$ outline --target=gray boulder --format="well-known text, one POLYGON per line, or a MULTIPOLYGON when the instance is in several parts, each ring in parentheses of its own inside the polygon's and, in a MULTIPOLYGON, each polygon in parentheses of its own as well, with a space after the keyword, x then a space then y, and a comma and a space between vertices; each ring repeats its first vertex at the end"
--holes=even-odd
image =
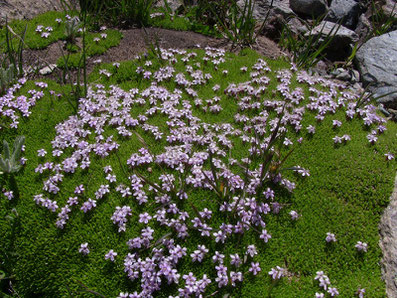
MULTIPOLYGON (((281 21, 287 17, 295 14, 289 7, 289 0, 274 0, 272 5, 272 0, 259 0, 255 1, 251 1, 255 4, 254 5, 253 15, 254 19, 261 21, 265 20, 268 15, 268 19, 272 17, 277 15, 281 21)), ((245 7, 246 0, 238 0, 237 3, 241 9, 245 7)))
MULTIPOLYGON (((175 13, 178 9, 180 7, 184 4, 184 1, 180 0, 167 0, 167 4, 170 9, 171 9, 172 13, 175 13)), ((166 7, 165 2, 164 0, 159 0, 153 5, 156 7, 166 7)))
MULTIPOLYGON (((267 21, 263 25, 262 31, 261 33, 270 38, 276 41, 280 36, 284 25, 288 20, 292 16, 297 16, 289 7, 289 0, 274 0, 272 4, 272 0, 257 0, 255 2, 253 14, 254 18, 261 22, 265 20, 267 21)), ((239 0, 238 2, 240 6, 243 6, 244 0, 239 0)))
MULTIPOLYGON (((38 1, 24 0, 2 0, 0 3, 0 26, 4 26, 7 17, 8 20, 19 19, 30 19, 38 15, 48 11, 55 10, 62 10, 61 4, 59 0, 42 0, 38 1)), ((76 5, 78 1, 75 0, 71 1, 72 5, 76 5)))
POLYGON ((394 190, 391 196, 389 205, 384 211, 379 226, 380 238, 379 245, 382 251, 383 256, 381 261, 381 265, 382 275, 384 280, 386 284, 386 293, 389 298, 396 297, 395 295, 397 292, 397 284, 395 278, 397 270, 397 177, 396 175, 394 187, 394 190))
MULTIPOLYGON (((259 20, 264 20, 266 17, 269 10, 270 8, 271 10, 270 15, 279 15, 283 17, 283 18, 287 18, 288 16, 295 15, 294 13, 289 6, 289 0, 274 0, 273 2, 273 6, 271 6, 271 0, 257 0, 256 2, 255 0, 254 14, 254 18, 255 18, 259 20)), ((244 2, 243 0, 239 0, 239 2, 244 2)))
POLYGON ((327 21, 322 21, 320 24, 304 34, 307 38, 312 35, 316 36, 321 35, 320 40, 324 40, 328 37, 333 36, 332 40, 328 46, 327 50, 329 58, 334 60, 343 58, 349 55, 351 51, 351 44, 352 44, 358 41, 358 35, 353 31, 343 26, 339 26, 338 24, 327 21))
POLYGON ((327 10, 327 2, 324 0, 290 0, 290 7, 295 13, 300 14, 316 17, 323 15, 327 10))
POLYGON ((356 59, 361 76, 364 84, 368 84, 371 83, 377 86, 397 86, 397 31, 393 31, 377 37, 372 38, 365 43, 357 52, 356 59))
POLYGON ((353 0, 333 0, 329 9, 326 19, 327 20, 337 23, 339 23, 340 20, 342 25, 350 29, 354 29, 357 23, 360 11, 359 3, 353 0))

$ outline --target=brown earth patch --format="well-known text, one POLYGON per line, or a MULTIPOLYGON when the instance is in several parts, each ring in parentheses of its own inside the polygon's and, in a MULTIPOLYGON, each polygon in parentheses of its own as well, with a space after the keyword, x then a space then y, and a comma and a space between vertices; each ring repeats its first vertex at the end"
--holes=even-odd
MULTIPOLYGON (((150 48, 150 44, 157 44, 163 48, 168 48, 191 49, 199 46, 203 48, 207 46, 226 49, 237 53, 241 48, 232 48, 231 42, 225 39, 219 39, 192 32, 170 30, 158 28, 148 28, 146 29, 137 29, 121 30, 123 38, 118 46, 111 48, 104 54, 91 57, 87 60, 87 70, 89 74, 92 71, 95 65, 94 61, 100 59, 103 63, 108 63, 133 60, 136 55, 144 53, 150 48)), ((28 65, 34 68, 40 68, 50 64, 55 64, 58 58, 62 56, 63 51, 63 42, 59 41, 42 50, 26 50, 24 53, 24 65, 28 65)), ((271 58, 275 58, 286 55, 280 49, 275 42, 263 36, 258 36, 256 44, 252 48, 262 55, 271 58)), ((47 77, 58 81, 62 72, 60 69, 56 69, 52 74, 47 77)), ((37 74, 31 76, 37 78, 37 74)))

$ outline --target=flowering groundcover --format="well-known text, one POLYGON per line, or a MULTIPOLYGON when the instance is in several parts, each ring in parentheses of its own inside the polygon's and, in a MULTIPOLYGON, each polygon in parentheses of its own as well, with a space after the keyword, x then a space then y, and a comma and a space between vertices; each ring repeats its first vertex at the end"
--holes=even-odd
MULTIPOLYGON (((385 123, 371 105, 355 106, 358 96, 344 91, 341 85, 309 77, 284 61, 267 61, 251 51, 244 51, 238 56, 214 49, 193 51, 163 50, 161 61, 153 55, 142 55, 138 60, 111 65, 100 65, 90 78, 92 84, 87 99, 81 99, 78 114, 74 115, 65 98, 53 96, 61 91, 57 84, 28 82, 14 93, 30 98, 32 89, 42 90, 45 94, 30 107, 31 115, 20 119, 17 128, 4 127, 0 132, 10 142, 18 135, 26 135, 26 167, 16 176, 17 192, 10 198, 11 183, 0 177, 5 194, 0 201, 2 218, 13 208, 17 208, 19 224, 13 232, 6 220, 1 220, 2 255, 13 249, 12 270, 16 277, 15 287, 21 295, 67 296, 72 293, 89 297, 83 286, 109 297, 150 297, 213 295, 217 297, 229 294, 234 297, 302 297, 320 295, 352 297, 361 288, 371 297, 384 297, 384 286, 380 277, 377 223, 391 192, 396 166, 385 154, 395 154, 397 126, 393 123, 385 123), (289 170, 277 172, 268 171, 261 184, 261 153, 269 143, 271 134, 279 125, 286 134, 280 141, 280 161, 294 148, 282 167, 289 170)), ((6 109, 19 107, 11 95, 6 109)), ((8 125, 14 121, 7 112, 1 119, 8 125)))

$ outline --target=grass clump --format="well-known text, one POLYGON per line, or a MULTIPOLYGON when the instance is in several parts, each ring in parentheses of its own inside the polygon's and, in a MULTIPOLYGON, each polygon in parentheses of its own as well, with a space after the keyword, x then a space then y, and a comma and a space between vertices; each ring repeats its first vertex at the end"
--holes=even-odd
MULTIPOLYGON (((342 90, 338 84, 312 78, 283 61, 266 61, 253 51, 245 50, 240 56, 209 48, 195 51, 161 50, 161 58, 151 53, 135 61, 124 62, 117 66, 109 64, 99 65, 89 78, 92 85, 86 99, 81 99, 78 113, 72 115, 72 109, 64 99, 54 99, 48 90, 58 90, 54 83, 44 90, 44 95, 32 109, 31 116, 19 124, 18 130, 6 128, 4 138, 10 142, 18 133, 26 135, 26 166, 15 177, 21 197, 17 200, 0 200, 2 213, 16 207, 21 222, 15 250, 19 257, 13 264, 16 290, 23 296, 90 296, 89 290, 112 298, 122 293, 142 292, 141 284, 151 286, 140 275, 134 280, 133 276, 134 252, 148 266, 150 258, 168 256, 177 245, 186 248, 186 255, 173 266, 179 275, 180 283, 167 285, 167 275, 162 275, 161 289, 153 293, 158 297, 167 297, 185 289, 190 271, 200 281, 206 276, 212 280, 205 288, 205 295, 244 297, 307 297, 323 290, 314 279, 317 271, 323 271, 343 296, 352 297, 360 286, 371 297, 384 297, 384 285, 380 277, 377 223, 391 191, 396 168, 395 161, 386 162, 384 154, 396 149, 396 123, 384 123, 369 105, 357 110, 354 103, 358 96, 342 90), (272 160, 265 176, 254 186, 265 162, 260 158, 274 134, 277 140, 268 152, 280 157, 272 160), (224 264, 227 268, 226 285, 218 279, 220 262, 211 261, 216 251, 224 255, 224 264), (262 208, 259 215, 265 225, 245 214, 251 204, 262 208), (369 143, 366 137, 380 126, 387 128, 374 144, 369 143), (215 240, 222 224, 232 224, 232 232, 225 232, 225 242, 215 240), (358 240, 368 243, 368 253, 360 252, 354 247, 358 240), (208 250, 201 262, 195 260, 199 244, 208 250), (272 279, 267 272, 283 268, 281 279, 272 279), (336 144, 333 137, 351 135, 351 141, 336 144), (152 238, 147 244, 142 229, 153 228, 152 238), (337 243, 326 243, 327 231, 335 234, 337 243), (250 262, 259 263, 261 271, 253 276, 250 262), (255 245, 257 254, 252 257, 246 252, 249 245, 255 245), (115 262, 105 259, 111 249, 116 253, 115 262), (231 272, 241 272, 244 281, 239 281, 231 272), (373 119, 365 125, 360 115, 373 119), (212 229, 209 237, 204 235, 208 226, 212 229), (243 232, 233 232, 241 223, 243 232), (141 249, 132 245, 143 240, 141 249), (340 127, 334 125, 334 119, 343 123, 340 127), (87 242, 89 252, 80 248, 87 242), (96 201, 96 207, 90 206, 90 199, 96 201), (242 262, 236 265, 235 253, 242 262), (291 211, 299 216, 292 220, 291 211), (184 224, 189 235, 184 237, 184 224), (356 111, 351 120, 349 111, 356 111), (84 185, 84 191, 75 188, 84 185)), ((37 85, 30 82, 19 91, 21 95, 37 85)), ((0 221, 1 236, 6 236, 7 224, 0 221)))
MULTIPOLYGON (((43 49, 55 42, 66 38, 66 29, 65 24, 67 20, 64 12, 49 11, 30 20, 13 20, 9 25, 15 34, 21 36, 27 26, 24 42, 25 44, 25 48, 36 49, 43 49), (56 22, 57 18, 60 22, 56 22)), ((0 31, 0 41, 6 41, 6 31, 4 27, 0 31)), ((4 50, 6 46, 5 42, 0 44, 0 48, 4 50)), ((16 38, 15 42, 20 42, 16 38)))
MULTIPOLYGON (((103 54, 110 48, 118 45, 122 37, 122 33, 116 30, 112 29, 107 29, 97 33, 92 33, 90 32, 86 34, 86 55, 90 57, 97 55, 103 54)), ((69 69, 74 68, 83 67, 82 53, 80 47, 76 45, 72 45, 71 53, 66 54, 66 57, 59 57, 57 61, 57 66, 61 68, 65 68, 66 62, 69 69)))
POLYGON ((140 27, 149 25, 149 19, 153 0, 107 0, 103 1, 97 0, 92 1, 82 0, 80 3, 81 10, 93 16, 96 20, 100 20, 100 23, 104 23, 111 24, 118 27, 130 27, 134 25, 140 27))

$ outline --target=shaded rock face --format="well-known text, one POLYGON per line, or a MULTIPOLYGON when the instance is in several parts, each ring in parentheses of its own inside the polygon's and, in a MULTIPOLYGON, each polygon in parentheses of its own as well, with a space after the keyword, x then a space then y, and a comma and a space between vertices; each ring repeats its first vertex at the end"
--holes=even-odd
POLYGON ((325 19, 336 23, 338 23, 340 20, 342 25, 350 29, 355 29, 358 20, 360 9, 359 3, 353 0, 333 0, 330 7, 329 11, 325 19))
POLYGON ((295 13, 300 14, 317 17, 324 14, 326 12, 327 8, 327 2, 324 0, 290 0, 290 7, 295 13))
POLYGON ((0 0, 0 26, 5 24, 6 17, 9 19, 30 19, 37 15, 48 11, 55 10, 63 10, 59 0, 41 0, 37 1, 31 0, 0 0))
POLYGON ((368 34, 370 33, 373 28, 371 23, 368 19, 364 14, 361 14, 358 19, 358 22, 355 31, 358 35, 361 40, 365 39, 368 34))

